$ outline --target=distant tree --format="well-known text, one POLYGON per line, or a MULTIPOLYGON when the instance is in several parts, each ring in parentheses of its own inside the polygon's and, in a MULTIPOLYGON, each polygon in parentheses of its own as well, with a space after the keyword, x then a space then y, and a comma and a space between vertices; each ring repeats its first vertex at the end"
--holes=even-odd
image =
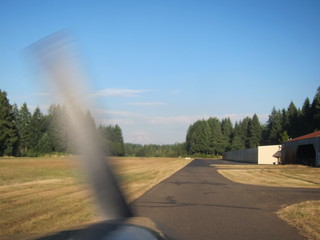
POLYGON ((226 118, 221 121, 222 135, 223 133, 225 143, 225 147, 224 151, 230 151, 231 149, 231 144, 233 132, 233 126, 231 121, 230 118, 226 118))
POLYGON ((312 120, 311 124, 312 126, 312 131, 320 130, 320 87, 318 87, 316 95, 315 95, 311 106, 312 120))
POLYGON ((187 153, 185 149, 185 143, 175 143, 175 144, 170 146, 172 146, 172 154, 169 154, 173 157, 185 156, 187 153))
POLYGON ((19 149, 21 156, 27 156, 27 151, 31 148, 32 144, 32 135, 31 130, 32 132, 31 119, 31 114, 28 108, 26 103, 22 103, 24 104, 21 106, 19 111, 15 113, 16 117, 16 123, 19 135, 19 149))
POLYGON ((245 149, 245 141, 243 139, 243 133, 242 135, 243 130, 241 128, 241 120, 238 124, 238 122, 235 123, 233 137, 231 143, 231 150, 236 150, 245 149))
POLYGON ((141 147, 143 148, 139 148, 135 155, 135 156, 140 157, 145 157, 146 155, 145 148, 141 147))
POLYGON ((114 155, 119 156, 124 156, 125 152, 124 151, 124 143, 123 139, 122 132, 121 128, 117 125, 115 125, 114 130, 112 142, 112 151, 114 155))
MULTIPOLYGON (((40 144, 40 140, 43 141, 43 136, 48 129, 46 127, 46 120, 45 118, 38 107, 37 107, 32 115, 30 124, 31 128, 30 135, 31 133, 31 143, 30 150, 28 155, 31 156, 37 156, 42 153, 48 153, 44 150, 48 150, 46 149, 42 149, 44 143, 40 144)), ((49 138, 48 133, 46 137, 47 141, 51 141, 47 138, 49 138)), ((45 148, 49 147, 46 143, 45 148)))
POLYGON ((67 152, 71 150, 69 135, 68 133, 69 125, 67 118, 67 113, 65 107, 58 105, 51 105, 48 110, 48 121, 49 129, 48 133, 49 135, 48 137, 52 140, 54 148, 54 151, 59 152, 67 152))
POLYGON ((200 120, 195 123, 195 131, 193 137, 193 153, 201 153, 206 154, 210 153, 210 140, 211 134, 209 126, 207 121, 203 120, 200 120))
POLYGON ((99 125, 98 130, 99 133, 101 137, 101 141, 100 141, 102 146, 101 147, 105 153, 107 155, 111 155, 110 152, 110 146, 111 142, 110 138, 111 130, 111 126, 105 127, 107 126, 99 125))
POLYGON ((0 91, 0 156, 6 155, 10 156, 17 155, 18 147, 18 139, 19 141, 18 131, 16 127, 12 105, 10 104, 5 91, 0 91))
POLYGON ((137 149, 142 148, 142 145, 138 144, 129 143, 125 143, 124 145, 125 151, 125 155, 128 156, 136 156, 137 149))
POLYGON ((275 106, 272 110, 271 115, 269 115, 269 119, 267 124, 268 132, 268 143, 271 144, 279 144, 280 140, 280 134, 282 131, 282 118, 281 113, 280 111, 275 109, 275 106))
POLYGON ((262 124, 261 126, 262 132, 261 145, 267 145, 269 143, 268 128, 266 124, 262 124))
POLYGON ((187 154, 185 147, 185 143, 179 143, 163 145, 150 144, 144 145, 138 144, 126 143, 124 144, 125 152, 126 156, 148 157, 173 157, 186 156, 187 154))
POLYGON ((299 115, 299 111, 293 102, 291 101, 287 110, 288 120, 289 121, 288 126, 284 129, 287 129, 289 135, 294 138, 299 136, 300 131, 299 127, 300 129, 299 115))
POLYGON ((311 133, 313 129, 311 128, 313 127, 311 123, 312 123, 311 106, 309 98, 306 98, 302 107, 301 113, 302 111, 301 121, 302 125, 301 127, 301 131, 299 135, 304 135, 308 133, 311 133))
POLYGON ((237 124, 237 128, 235 129, 236 133, 236 135, 240 137, 243 143, 244 147, 245 148, 249 148, 249 127, 251 120, 249 117, 247 117, 245 118, 237 124))
POLYGON ((289 140, 289 136, 286 130, 285 130, 281 133, 280 134, 280 143, 282 143, 289 140))
POLYGON ((286 130, 287 132, 290 127, 290 124, 289 115, 287 110, 283 108, 281 112, 281 123, 282 129, 286 130))
POLYGON ((248 136, 249 148, 254 148, 259 147, 262 136, 262 130, 261 125, 259 121, 258 116, 255 114, 254 113, 252 120, 249 122, 248 127, 248 136))
POLYGON ((210 147, 211 151, 210 152, 215 155, 219 155, 223 153, 224 152, 226 148, 228 143, 226 138, 223 136, 221 128, 221 124, 219 120, 219 119, 212 117, 207 120, 207 121, 211 131, 210 143, 210 147))
POLYGON ((231 146, 231 150, 238 150, 245 149, 245 146, 243 141, 240 136, 235 135, 232 140, 231 146))
POLYGON ((211 131, 207 121, 203 120, 199 120, 194 123, 194 124, 190 125, 190 126, 187 133, 186 142, 187 151, 191 154, 201 153, 204 154, 209 154, 211 150, 210 147, 211 135, 211 131))
MULTIPOLYGON (((114 156, 124 156, 125 154, 125 150, 123 138, 121 129, 118 125, 112 126, 111 125, 107 126, 99 125, 98 130, 100 134, 103 147, 107 154, 110 154, 114 156)), ((127 145, 130 146, 132 145, 127 145)))
POLYGON ((188 129, 187 131, 186 138, 186 145, 185 143, 186 150, 189 154, 193 154, 194 150, 193 152, 193 145, 195 144, 194 141, 195 125, 196 124, 191 124, 188 129))
POLYGON ((54 150, 54 146, 52 140, 52 139, 48 133, 49 132, 45 132, 41 137, 39 140, 38 145, 39 153, 44 154, 48 154, 53 152, 54 150))

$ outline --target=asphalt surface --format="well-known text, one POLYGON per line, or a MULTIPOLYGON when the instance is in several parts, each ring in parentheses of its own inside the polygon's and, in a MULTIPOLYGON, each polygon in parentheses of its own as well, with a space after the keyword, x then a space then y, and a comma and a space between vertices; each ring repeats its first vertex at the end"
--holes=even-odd
POLYGON ((320 190, 307 188, 284 188, 255 186, 235 183, 223 177, 212 164, 238 164, 234 162, 219 160, 204 160, 198 159, 193 161, 185 167, 161 183, 156 186, 132 203, 132 206, 138 216, 148 217, 155 221, 163 224, 174 230, 183 239, 204 240, 217 239, 221 240, 226 239, 238 240, 243 239, 248 240, 252 239, 267 240, 285 239, 296 240, 307 239, 300 235, 297 230, 290 226, 285 222, 279 219, 275 213, 281 206, 301 202, 307 200, 320 200, 320 190))

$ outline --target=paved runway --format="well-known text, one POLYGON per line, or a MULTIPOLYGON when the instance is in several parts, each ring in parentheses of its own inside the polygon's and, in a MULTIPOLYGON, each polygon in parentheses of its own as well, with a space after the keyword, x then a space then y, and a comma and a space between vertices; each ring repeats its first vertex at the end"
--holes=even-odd
POLYGON ((275 213, 284 204, 292 204, 307 200, 320 199, 320 189, 263 187, 240 184, 232 182, 220 175, 212 164, 238 164, 234 162, 219 160, 204 160, 198 159, 193 161, 185 167, 164 181, 153 188, 131 204, 138 216, 148 217, 169 227, 184 239, 197 240, 223 239, 234 240, 246 239, 272 240, 281 239, 300 240, 305 238, 299 235, 296 229, 291 227, 277 217, 275 213))

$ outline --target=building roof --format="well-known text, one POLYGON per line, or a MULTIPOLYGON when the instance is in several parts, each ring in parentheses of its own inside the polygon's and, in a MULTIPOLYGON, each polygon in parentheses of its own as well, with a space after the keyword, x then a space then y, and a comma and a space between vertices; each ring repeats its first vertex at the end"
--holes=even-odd
POLYGON ((300 140, 313 138, 320 137, 320 131, 318 131, 305 135, 301 136, 287 141, 288 142, 300 140))

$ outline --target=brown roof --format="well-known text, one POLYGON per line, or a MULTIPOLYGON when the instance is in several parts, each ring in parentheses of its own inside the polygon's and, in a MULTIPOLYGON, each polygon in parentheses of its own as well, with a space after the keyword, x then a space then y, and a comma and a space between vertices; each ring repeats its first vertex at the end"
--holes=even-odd
POLYGON ((313 138, 320 137, 320 131, 318 131, 305 135, 289 140, 286 142, 300 140, 304 139, 308 139, 313 138))

